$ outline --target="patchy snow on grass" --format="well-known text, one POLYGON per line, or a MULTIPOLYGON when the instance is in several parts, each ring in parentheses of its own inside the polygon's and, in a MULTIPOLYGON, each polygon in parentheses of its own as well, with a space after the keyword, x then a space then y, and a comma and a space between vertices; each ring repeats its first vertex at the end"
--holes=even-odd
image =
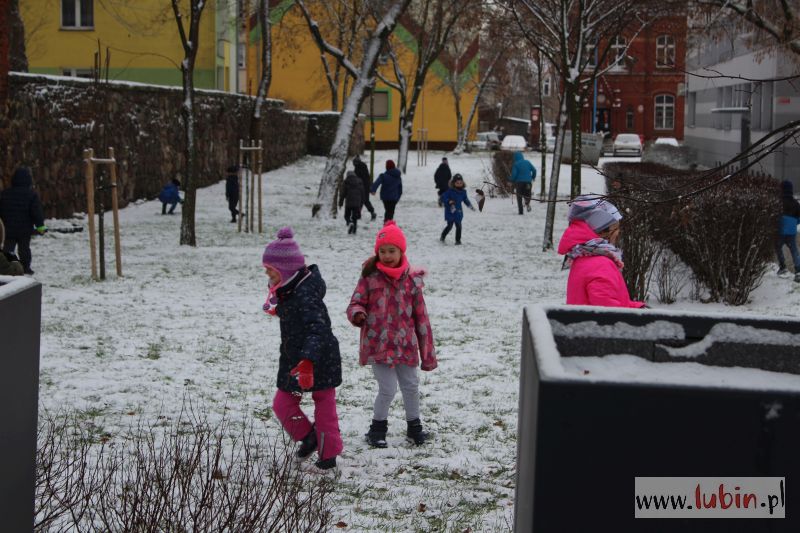
MULTIPOLYGON (((465 212, 462 246, 438 242, 444 224, 443 210, 437 206, 433 175, 442 153, 429 153, 428 167, 416 167, 411 157, 395 219, 407 235, 410 264, 428 268, 425 293, 439 359, 439 369, 420 374, 422 423, 436 435, 431 443, 415 449, 405 442, 405 420, 399 393, 389 417, 388 449, 370 450, 362 438, 371 420, 376 384, 369 368, 358 366, 358 331, 346 321, 345 311, 365 259, 371 254, 383 211, 379 199, 371 197, 380 217, 371 223, 365 210, 357 235, 348 235, 344 219, 312 219, 310 215, 326 159, 308 156, 291 165, 264 174, 265 234, 238 233, 230 220, 222 182, 197 191, 197 247, 179 246, 180 215, 162 216, 160 201, 137 202, 120 211, 123 278, 115 278, 112 232, 106 238, 106 282, 90 281, 88 233, 49 233, 33 240, 35 278, 43 284, 40 404, 46 410, 71 409, 91 414, 91 422, 113 439, 141 419, 176 418, 185 396, 214 418, 260 418, 267 433, 282 431, 270 411, 278 364, 279 324, 261 311, 268 283, 260 262, 263 249, 281 226, 291 225, 309 264, 318 264, 328 287, 326 302, 341 349, 344 382, 337 392, 340 423, 345 446, 336 480, 334 521, 345 521, 350 531, 467 530, 508 531, 512 525, 522 309, 528 304, 563 304, 568 272, 560 269, 562 258, 552 251, 542 252, 545 204, 533 201, 533 212, 519 216, 514 198, 487 198, 483 212, 465 212)), ((768 275, 750 303, 736 312, 788 316, 800 316, 800 289, 790 281, 768 275)), ((448 154, 452 171, 463 174, 470 193, 490 178, 490 154, 448 154)), ((605 193, 604 183, 596 171, 586 168, 582 178, 583 193, 605 193)), ((727 307, 683 300, 665 308, 723 312, 727 307)), ((554 238, 556 242, 566 226, 566 203, 557 204, 554 238)), ((570 193, 567 166, 563 167, 559 197, 570 193)), ((376 170, 397 152, 378 152, 376 170)), ((539 154, 527 152, 526 157, 539 168, 539 154)), ((303 401, 307 412, 313 413, 310 398, 303 401)))

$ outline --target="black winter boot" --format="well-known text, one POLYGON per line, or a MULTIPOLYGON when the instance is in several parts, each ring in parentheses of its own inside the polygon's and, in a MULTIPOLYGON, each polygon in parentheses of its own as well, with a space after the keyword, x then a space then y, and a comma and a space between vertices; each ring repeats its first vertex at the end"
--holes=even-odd
POLYGON ((430 435, 427 432, 423 431, 422 425, 420 419, 415 419, 413 420, 407 421, 407 438, 417 446, 424 444, 428 440, 430 435))
POLYGON ((371 447, 380 448, 387 448, 386 435, 388 428, 388 421, 386 420, 381 421, 373 420, 371 424, 368 432, 366 435, 366 439, 371 447))
POLYGON ((303 438, 296 453, 296 457, 299 459, 304 459, 316 451, 318 446, 316 434, 313 424, 310 432, 303 438))

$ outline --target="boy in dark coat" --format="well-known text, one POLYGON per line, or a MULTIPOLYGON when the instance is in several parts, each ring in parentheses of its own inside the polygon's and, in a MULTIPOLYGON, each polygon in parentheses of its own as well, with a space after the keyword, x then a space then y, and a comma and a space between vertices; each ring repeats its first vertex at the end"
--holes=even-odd
POLYGON ((442 162, 434 173, 435 186, 438 192, 438 205, 442 207, 441 195, 448 190, 450 181, 452 176, 451 171, 449 167, 447 158, 443 156, 442 162))
POLYGON ((352 171, 348 171, 345 179, 340 189, 339 207, 345 206, 344 220, 348 225, 348 234, 355 234, 357 231, 357 222, 361 215, 361 209, 365 195, 362 180, 352 171))
POLYGON ((795 270, 795 274, 794 281, 800 282, 800 256, 797 245, 797 227, 800 222, 800 203, 794 198, 793 191, 793 184, 789 181, 783 181, 781 185, 782 187, 782 213, 778 235, 776 242, 776 252, 779 265, 778 275, 781 276, 787 273, 783 252, 783 246, 787 246, 791 254, 795 270))
POLYGON ((32 188, 32 175, 30 169, 26 167, 18 167, 13 174, 10 188, 2 191, 0 195, 0 218, 5 226, 5 238, 3 244, 3 251, 8 254, 14 254, 18 248, 18 255, 26 274, 33 274, 31 268, 32 256, 30 246, 30 241, 34 228, 40 234, 45 233, 43 210, 38 195, 32 188))
POLYGON ((239 187, 238 166, 233 165, 228 167, 227 171, 225 195, 228 201, 229 209, 231 213, 231 222, 234 223, 239 212, 237 208, 239 200, 239 187))
POLYGON ((318 450, 319 459, 315 464, 320 470, 329 470, 336 467, 336 458, 343 449, 337 414, 335 388, 342 383, 341 362, 338 341, 332 332, 328 311, 323 301, 326 291, 326 285, 316 265, 306 266, 304 258, 289 226, 278 230, 277 239, 267 245, 262 257, 262 263, 270 280, 269 294, 263 310, 268 314, 279 317, 281 338, 277 388, 272 408, 284 429, 300 445, 296 457, 302 460, 318 450), (315 419, 312 425, 300 407, 303 392, 310 392, 315 405, 315 419))
POLYGON ((165 185, 159 195, 159 199, 162 203, 162 215, 167 214, 173 214, 178 203, 182 203, 179 193, 180 181, 176 179, 173 179, 165 185), (169 210, 167 213, 167 205, 171 205, 169 210))
POLYGON ((362 180, 364 191, 364 199, 363 204, 371 215, 371 220, 375 220, 377 216, 376 212, 370 201, 369 196, 370 188, 372 184, 372 179, 367 165, 362 161, 358 155, 356 155, 353 160, 355 174, 362 180))
MULTIPOLYGON (((0 275, 19 276, 24 275, 24 269, 22 265, 18 260, 15 255, 1 251, 0 252, 0 275)), ((0 221, 0 243, 4 242, 5 234, 4 225, 1 219, 0 221)))
POLYGON ((461 237, 463 214, 462 203, 467 205, 467 207, 474 211, 474 208, 468 198, 463 179, 460 174, 454 174, 452 181, 452 187, 442 194, 441 199, 444 209, 445 220, 447 224, 440 237, 440 241, 444 242, 446 237, 454 225, 456 226, 455 245, 461 245, 461 237))
POLYGON ((381 188, 380 197, 384 205, 385 210, 384 215, 384 224, 389 220, 393 220, 395 208, 402 194, 402 178, 400 170, 396 168, 395 163, 391 160, 387 160, 385 164, 386 172, 380 174, 378 178, 372 185, 370 189, 371 194, 375 194, 378 188, 381 188))

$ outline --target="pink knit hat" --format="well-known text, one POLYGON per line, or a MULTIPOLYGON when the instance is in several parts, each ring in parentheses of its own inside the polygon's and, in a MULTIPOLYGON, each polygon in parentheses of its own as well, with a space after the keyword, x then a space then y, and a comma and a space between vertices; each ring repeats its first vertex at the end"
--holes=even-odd
POLYGON ((378 232, 376 238, 374 251, 377 256, 380 246, 385 245, 393 245, 400 249, 404 254, 406 250, 406 239, 402 231, 393 220, 389 220, 385 224, 378 232))
POLYGON ((293 238, 293 230, 289 227, 284 227, 279 230, 277 234, 277 239, 269 243, 265 249, 262 258, 262 264, 273 268, 280 273, 282 280, 285 280, 292 276, 296 271, 305 266, 305 258, 301 252, 297 243, 293 238))

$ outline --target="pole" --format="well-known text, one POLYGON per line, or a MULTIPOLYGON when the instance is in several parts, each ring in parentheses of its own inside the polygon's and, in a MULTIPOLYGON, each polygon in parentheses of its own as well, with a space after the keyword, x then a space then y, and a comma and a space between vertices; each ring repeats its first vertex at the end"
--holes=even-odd
MULTIPOLYGON (((751 128, 750 119, 750 110, 749 110, 741 115, 741 128, 740 153, 745 154, 750 145, 751 128)), ((743 167, 748 165, 748 157, 745 156, 742 161, 741 165, 743 167)))
POLYGON ((94 167, 91 160, 93 156, 93 149, 90 148, 83 151, 85 172, 85 180, 87 200, 87 212, 90 247, 91 276, 93 280, 97 280, 97 259, 96 239, 94 215, 95 215, 94 200, 94 167))
POLYGON ((118 188, 114 147, 109 148, 109 159, 115 160, 110 166, 112 204, 113 220, 114 228, 115 250, 116 272, 118 277, 122 277, 121 252, 119 221, 118 188))
POLYGON ((238 175, 238 193, 239 191, 238 199, 238 232, 241 233, 242 229, 242 213, 243 197, 242 193, 243 193, 242 181, 243 173, 242 169, 243 163, 243 140, 239 138, 239 152, 237 173, 238 175))
MULTIPOLYGON (((249 199, 248 225, 250 234, 255 231, 254 219, 255 215, 254 211, 255 193, 255 175, 254 154, 250 154, 249 159, 251 163, 249 188, 250 192, 249 199)), ((251 149, 254 145, 254 142, 251 138, 250 144, 251 149)))
POLYGON ((259 234, 263 233, 263 224, 262 201, 262 170, 263 148, 263 140, 259 140, 258 143, 257 162, 258 184, 258 215, 259 213, 258 230, 259 234))
POLYGON ((105 248, 104 225, 104 211, 105 207, 104 202, 105 186, 102 172, 98 177, 98 184, 97 188, 99 200, 98 213, 98 234, 99 256, 99 276, 101 280, 105 280, 105 248))

